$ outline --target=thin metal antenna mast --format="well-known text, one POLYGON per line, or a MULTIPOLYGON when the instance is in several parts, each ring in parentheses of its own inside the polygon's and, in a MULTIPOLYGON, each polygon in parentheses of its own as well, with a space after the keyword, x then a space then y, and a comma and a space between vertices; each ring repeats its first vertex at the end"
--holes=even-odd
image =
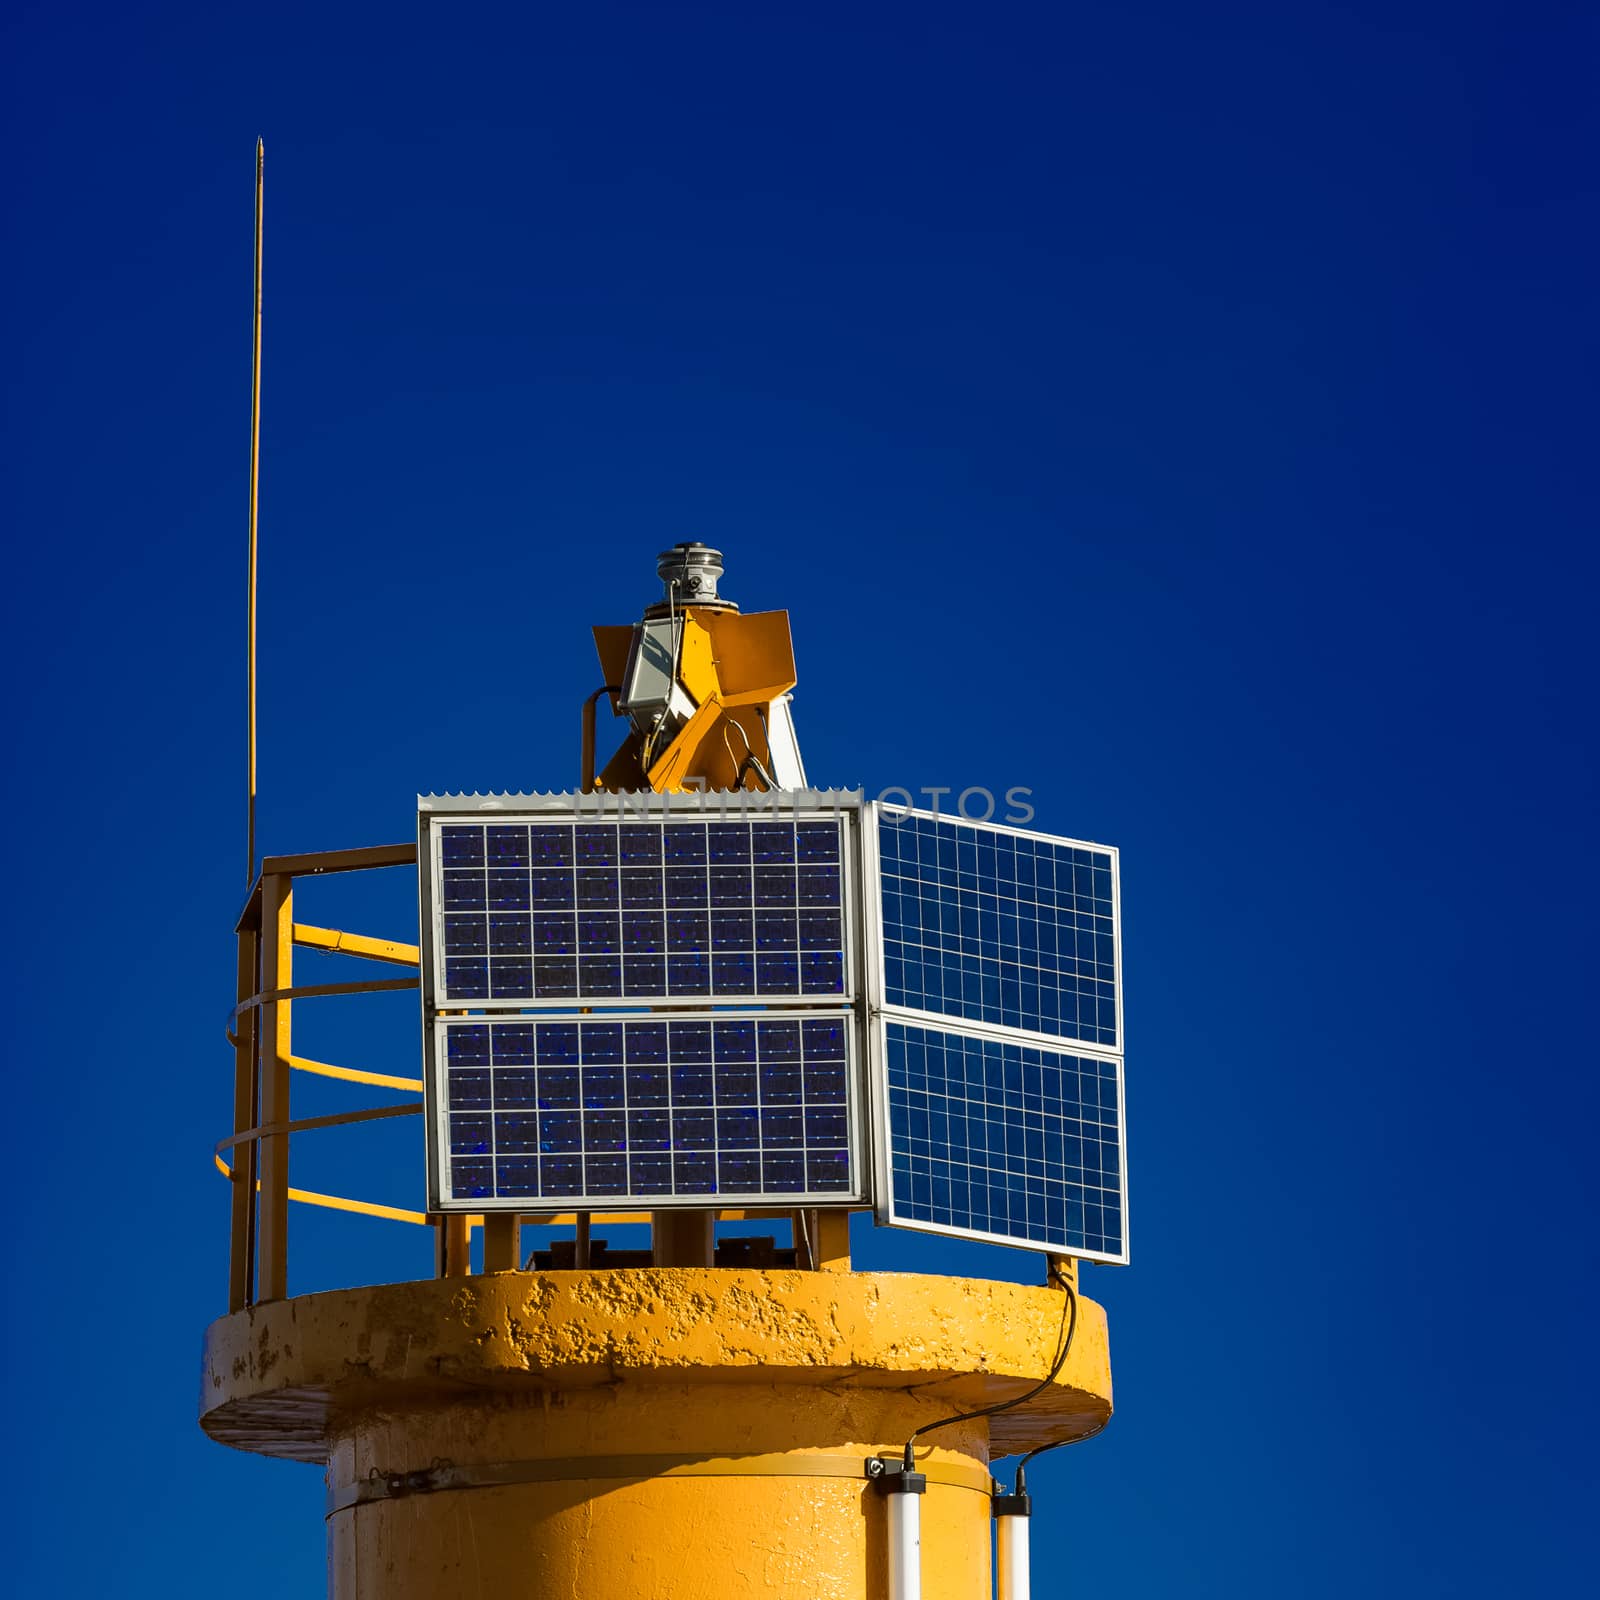
POLYGON ((248 704, 247 725, 248 791, 247 801, 247 885, 254 881, 256 864, 257 723, 256 692, 257 568, 263 243, 264 142, 258 137, 256 156, 253 345, 249 503, 248 640, 247 693, 248 704))

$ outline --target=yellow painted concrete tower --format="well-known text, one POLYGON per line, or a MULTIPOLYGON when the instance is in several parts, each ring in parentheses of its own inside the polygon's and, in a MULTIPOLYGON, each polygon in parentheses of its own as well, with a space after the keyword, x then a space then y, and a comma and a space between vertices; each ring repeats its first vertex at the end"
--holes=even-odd
MULTIPOLYGON (((913 1433, 957 1414, 1006 1407, 925 1433, 914 1452, 928 1485, 921 1502, 922 1592, 932 1600, 976 1600, 991 1593, 991 1459, 1097 1431, 1111 1415, 1111 1383, 1104 1311, 1076 1294, 1076 1262, 1040 1257, 1040 1286, 850 1269, 847 1209, 655 1212, 649 1265, 606 1265, 590 1257, 588 1215, 406 1212, 289 1187, 291 1134, 421 1109, 421 1103, 293 1120, 289 1086, 296 1071, 419 1090, 421 1079, 342 1069, 295 1055, 290 1020, 298 997, 416 986, 417 977, 295 987, 291 962, 297 945, 414 967, 425 949, 294 922, 293 883, 307 875, 411 866, 413 845, 264 859, 240 921, 234 1128, 217 1157, 233 1184, 230 1308, 206 1333, 199 1420, 210 1437, 236 1448, 326 1467, 328 1588, 335 1600, 743 1600, 858 1600, 890 1594, 889 1505, 871 1463, 900 1460, 913 1433), (289 1201, 361 1211, 434 1229, 435 1277, 287 1298, 289 1201), (772 1216, 778 1248, 737 1240, 715 1241, 715 1218, 772 1216), (524 1249, 551 1223, 577 1236, 525 1256, 524 1249), (1046 1383, 1069 1322, 1076 1324, 1066 1358, 1046 1383), (480 1270, 472 1271, 472 1235, 481 1228, 480 1270)), ((786 707, 794 671, 784 613, 743 617, 716 596, 716 554, 694 545, 662 556, 677 656, 645 717, 633 628, 595 630, 606 684, 584 711, 584 789, 796 788, 798 756, 786 707), (631 730, 602 776, 594 775, 594 703, 606 694, 631 730)))

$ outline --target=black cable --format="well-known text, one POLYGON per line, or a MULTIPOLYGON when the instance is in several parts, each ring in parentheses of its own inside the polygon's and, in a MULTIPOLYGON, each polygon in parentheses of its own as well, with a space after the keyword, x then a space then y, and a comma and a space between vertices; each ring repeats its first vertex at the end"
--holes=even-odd
POLYGON ((1014 1399, 969 1412, 956 1414, 922 1426, 915 1430, 907 1441, 904 1452, 905 1471, 914 1471, 914 1445, 917 1438, 926 1433, 962 1422, 999 1414, 1027 1402, 1049 1387, 1064 1366, 1071 1349, 1077 1321, 1077 1297, 1074 1289, 1062 1279, 1062 1285, 1066 1300, 1062 1320, 1062 1331, 1058 1333, 1058 1352, 1046 1376, 1031 1389, 1014 1399))
POLYGON ((1019 1463, 1016 1471, 1014 1492, 1019 1495, 1026 1493, 1026 1482, 1025 1471, 1027 1464, 1038 1456, 1055 1449, 1082 1442, 1097 1435, 1105 1429, 1110 1421, 1108 1417, 1084 1432, 1038 1447, 1024 1454, 1019 1463))

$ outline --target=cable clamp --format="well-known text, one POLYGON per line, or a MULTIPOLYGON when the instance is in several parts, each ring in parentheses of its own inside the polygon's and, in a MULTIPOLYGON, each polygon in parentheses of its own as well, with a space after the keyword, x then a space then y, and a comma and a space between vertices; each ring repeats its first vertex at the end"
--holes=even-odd
POLYGON ((865 1463, 866 1476, 880 1493, 891 1495, 904 1493, 926 1494, 928 1480, 926 1474, 908 1468, 902 1456, 870 1456, 865 1463))
POLYGON ((1031 1516, 1031 1496, 1025 1491, 1006 1494, 995 1494, 992 1500, 992 1514, 994 1518, 1011 1517, 1022 1517, 1026 1518, 1031 1516))
POLYGON ((402 1498, 417 1494, 429 1493, 445 1485, 446 1473, 454 1464, 445 1458, 435 1458, 428 1468, 401 1472, 374 1467, 368 1474, 368 1484, 381 1485, 384 1498, 402 1498))

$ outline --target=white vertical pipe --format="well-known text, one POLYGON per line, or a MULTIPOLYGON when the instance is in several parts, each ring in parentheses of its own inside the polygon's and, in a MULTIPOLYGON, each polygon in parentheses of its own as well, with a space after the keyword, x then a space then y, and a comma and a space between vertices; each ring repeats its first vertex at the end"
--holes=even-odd
POLYGON ((915 1492, 891 1492, 887 1495, 888 1511, 889 1600, 921 1600, 920 1533, 920 1494, 915 1492))
POLYGON ((1025 1515, 1003 1515, 996 1518, 997 1590, 998 1600, 1030 1600, 1030 1572, 1029 1517, 1025 1515))

